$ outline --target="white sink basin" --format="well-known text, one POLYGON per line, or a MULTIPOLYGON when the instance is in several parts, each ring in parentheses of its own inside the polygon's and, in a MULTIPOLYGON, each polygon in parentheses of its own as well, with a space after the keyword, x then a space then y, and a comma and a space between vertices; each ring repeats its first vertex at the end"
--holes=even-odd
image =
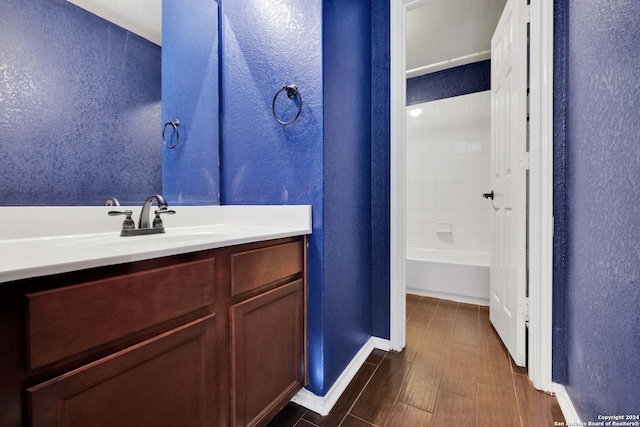
POLYGON ((161 246, 174 245, 193 244, 207 240, 215 240, 227 238, 229 234, 212 231, 192 230, 168 230, 164 233, 136 236, 128 236, 124 237, 116 234, 85 236, 71 236, 56 244, 61 247, 73 247, 77 246, 98 247, 144 245, 163 245, 161 246))

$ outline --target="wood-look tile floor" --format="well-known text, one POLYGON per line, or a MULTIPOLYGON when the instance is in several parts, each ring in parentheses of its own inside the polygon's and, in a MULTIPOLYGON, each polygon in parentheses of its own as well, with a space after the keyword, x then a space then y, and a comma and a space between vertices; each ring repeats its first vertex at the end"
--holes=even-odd
POLYGON ((494 427, 552 427, 555 421, 565 421, 555 397, 536 391, 529 381, 525 371, 513 364, 506 350, 490 324, 488 307, 465 304, 407 294, 407 345, 403 352, 397 353, 374 350, 328 415, 324 417, 290 402, 267 427, 307 426, 328 427, 340 426, 419 427, 459 426, 494 427))

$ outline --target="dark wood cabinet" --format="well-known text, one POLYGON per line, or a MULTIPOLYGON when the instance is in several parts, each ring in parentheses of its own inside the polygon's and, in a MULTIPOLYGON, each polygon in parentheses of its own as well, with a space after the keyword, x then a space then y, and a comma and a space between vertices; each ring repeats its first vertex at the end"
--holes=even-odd
POLYGON ((162 427, 189 426, 200 427, 221 425, 220 409, 216 408, 215 386, 217 365, 215 359, 215 315, 211 314, 43 383, 28 390, 33 425, 45 427, 73 426, 110 427, 115 426, 126 427, 155 426, 162 427))
POLYGON ((230 307, 231 348, 231 378, 232 426, 255 426, 270 420, 293 395, 305 385, 304 340, 304 289, 303 280, 299 279, 236 304, 230 307))
POLYGON ((267 245, 236 252, 231 255, 231 303, 229 307, 230 355, 230 384, 231 426, 264 426, 306 383, 306 239, 302 240, 283 242, 273 245, 267 245))
POLYGON ((124 337, 203 308, 211 307, 215 301, 215 256, 196 261, 179 263, 135 273, 119 275, 105 279, 86 282, 76 285, 27 294, 28 358, 30 369, 37 368, 124 337))
POLYGON ((306 237, 291 237, 32 279, 0 284, 0 426, 60 426, 213 427, 265 425, 306 382, 306 237))

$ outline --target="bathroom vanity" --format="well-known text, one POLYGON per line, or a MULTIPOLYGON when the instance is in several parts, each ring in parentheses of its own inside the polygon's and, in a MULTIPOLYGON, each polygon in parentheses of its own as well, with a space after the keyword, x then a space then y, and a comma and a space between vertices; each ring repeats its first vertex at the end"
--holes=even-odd
POLYGON ((0 361, 0 426, 242 426, 265 425, 306 383, 306 278, 307 236, 310 232, 310 213, 301 212, 309 222, 299 221, 292 226, 275 210, 258 220, 259 225, 249 224, 252 215, 179 231, 150 241, 146 235, 135 242, 123 236, 110 245, 111 234, 94 236, 78 235, 48 236, 44 242, 36 238, 0 240, 0 249, 5 253, 12 245, 17 250, 3 259, 19 256, 29 243, 69 252, 67 263, 11 269, 3 263, 0 273, 0 361), (275 225, 265 225, 271 217, 275 225))

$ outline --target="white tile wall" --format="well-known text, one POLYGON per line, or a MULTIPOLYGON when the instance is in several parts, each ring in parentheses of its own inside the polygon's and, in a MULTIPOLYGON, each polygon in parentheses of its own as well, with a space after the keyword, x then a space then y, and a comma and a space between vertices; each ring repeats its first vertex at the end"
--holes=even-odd
POLYGON ((490 231, 491 201, 482 198, 482 193, 490 192, 490 91, 476 93, 407 107, 407 127, 406 168, 407 194, 406 203, 407 245, 420 248, 486 251, 490 250, 491 235, 490 231), (436 233, 436 223, 451 222, 452 233, 436 233))

